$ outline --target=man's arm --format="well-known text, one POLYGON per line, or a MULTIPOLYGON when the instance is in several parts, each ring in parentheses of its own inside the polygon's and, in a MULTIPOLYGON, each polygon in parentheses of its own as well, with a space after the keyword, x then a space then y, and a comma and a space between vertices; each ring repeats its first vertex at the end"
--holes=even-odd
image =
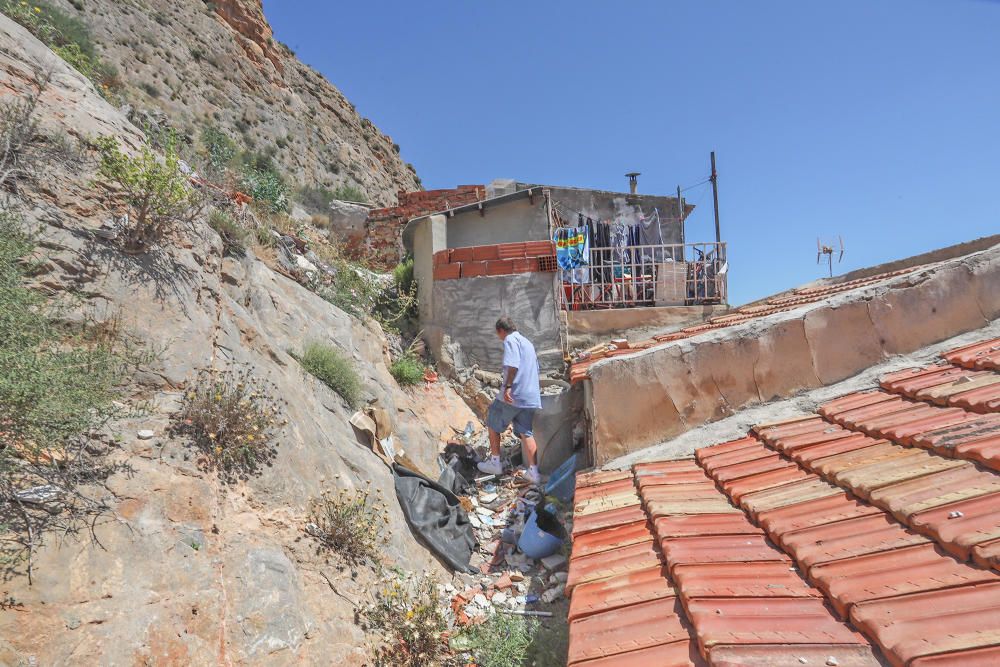
POLYGON ((512 389, 515 377, 518 371, 517 367, 508 366, 504 380, 503 391, 503 400, 507 403, 512 404, 513 402, 512 389))

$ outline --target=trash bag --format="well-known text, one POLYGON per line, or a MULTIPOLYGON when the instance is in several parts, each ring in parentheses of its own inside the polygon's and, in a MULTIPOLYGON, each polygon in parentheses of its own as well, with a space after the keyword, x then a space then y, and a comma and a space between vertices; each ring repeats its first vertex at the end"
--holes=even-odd
POLYGON ((413 531, 443 560, 453 569, 465 572, 476 572, 469 564, 476 544, 472 526, 456 495, 452 491, 429 479, 398 464, 393 464, 396 494, 405 518, 413 531))
POLYGON ((456 495, 468 495, 475 489, 474 485, 470 484, 463 475, 450 466, 444 466, 438 480, 438 484, 449 490, 456 495))

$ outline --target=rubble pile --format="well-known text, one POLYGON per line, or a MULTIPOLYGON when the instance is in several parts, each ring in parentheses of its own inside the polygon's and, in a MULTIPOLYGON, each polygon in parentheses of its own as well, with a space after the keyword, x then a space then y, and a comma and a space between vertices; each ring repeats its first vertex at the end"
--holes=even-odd
POLYGON ((484 458, 488 451, 485 431, 474 436, 470 424, 463 435, 464 443, 450 442, 444 456, 450 459, 445 463, 473 477, 465 495, 459 495, 474 530, 478 546, 470 562, 471 573, 455 573, 452 581, 442 586, 450 597, 456 625, 466 626, 478 623, 497 613, 544 617, 553 616, 551 609, 564 597, 570 543, 567 536, 571 530, 571 504, 546 493, 545 485, 537 486, 528 481, 520 464, 520 442, 508 432, 503 445, 504 469, 512 472, 500 476, 476 475, 475 462, 484 458), (540 544, 525 532, 542 535, 544 543, 540 544), (525 553, 526 549, 538 557, 525 553))

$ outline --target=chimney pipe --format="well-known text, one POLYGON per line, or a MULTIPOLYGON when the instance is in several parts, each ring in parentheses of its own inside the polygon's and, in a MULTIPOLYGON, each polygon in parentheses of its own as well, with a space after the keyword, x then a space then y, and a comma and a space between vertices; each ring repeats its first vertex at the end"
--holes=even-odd
POLYGON ((630 194, 637 195, 637 179, 641 172, 630 172, 624 175, 628 176, 629 182, 630 194))

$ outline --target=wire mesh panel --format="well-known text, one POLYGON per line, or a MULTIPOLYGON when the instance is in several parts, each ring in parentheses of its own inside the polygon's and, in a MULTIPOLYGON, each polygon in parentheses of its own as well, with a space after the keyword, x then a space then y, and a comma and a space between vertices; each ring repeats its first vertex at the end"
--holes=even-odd
POLYGON ((725 243, 694 243, 686 244, 635 245, 612 247, 590 247, 589 262, 572 269, 560 269, 562 308, 568 310, 656 306, 726 304, 727 290, 727 266, 725 256, 725 243))

